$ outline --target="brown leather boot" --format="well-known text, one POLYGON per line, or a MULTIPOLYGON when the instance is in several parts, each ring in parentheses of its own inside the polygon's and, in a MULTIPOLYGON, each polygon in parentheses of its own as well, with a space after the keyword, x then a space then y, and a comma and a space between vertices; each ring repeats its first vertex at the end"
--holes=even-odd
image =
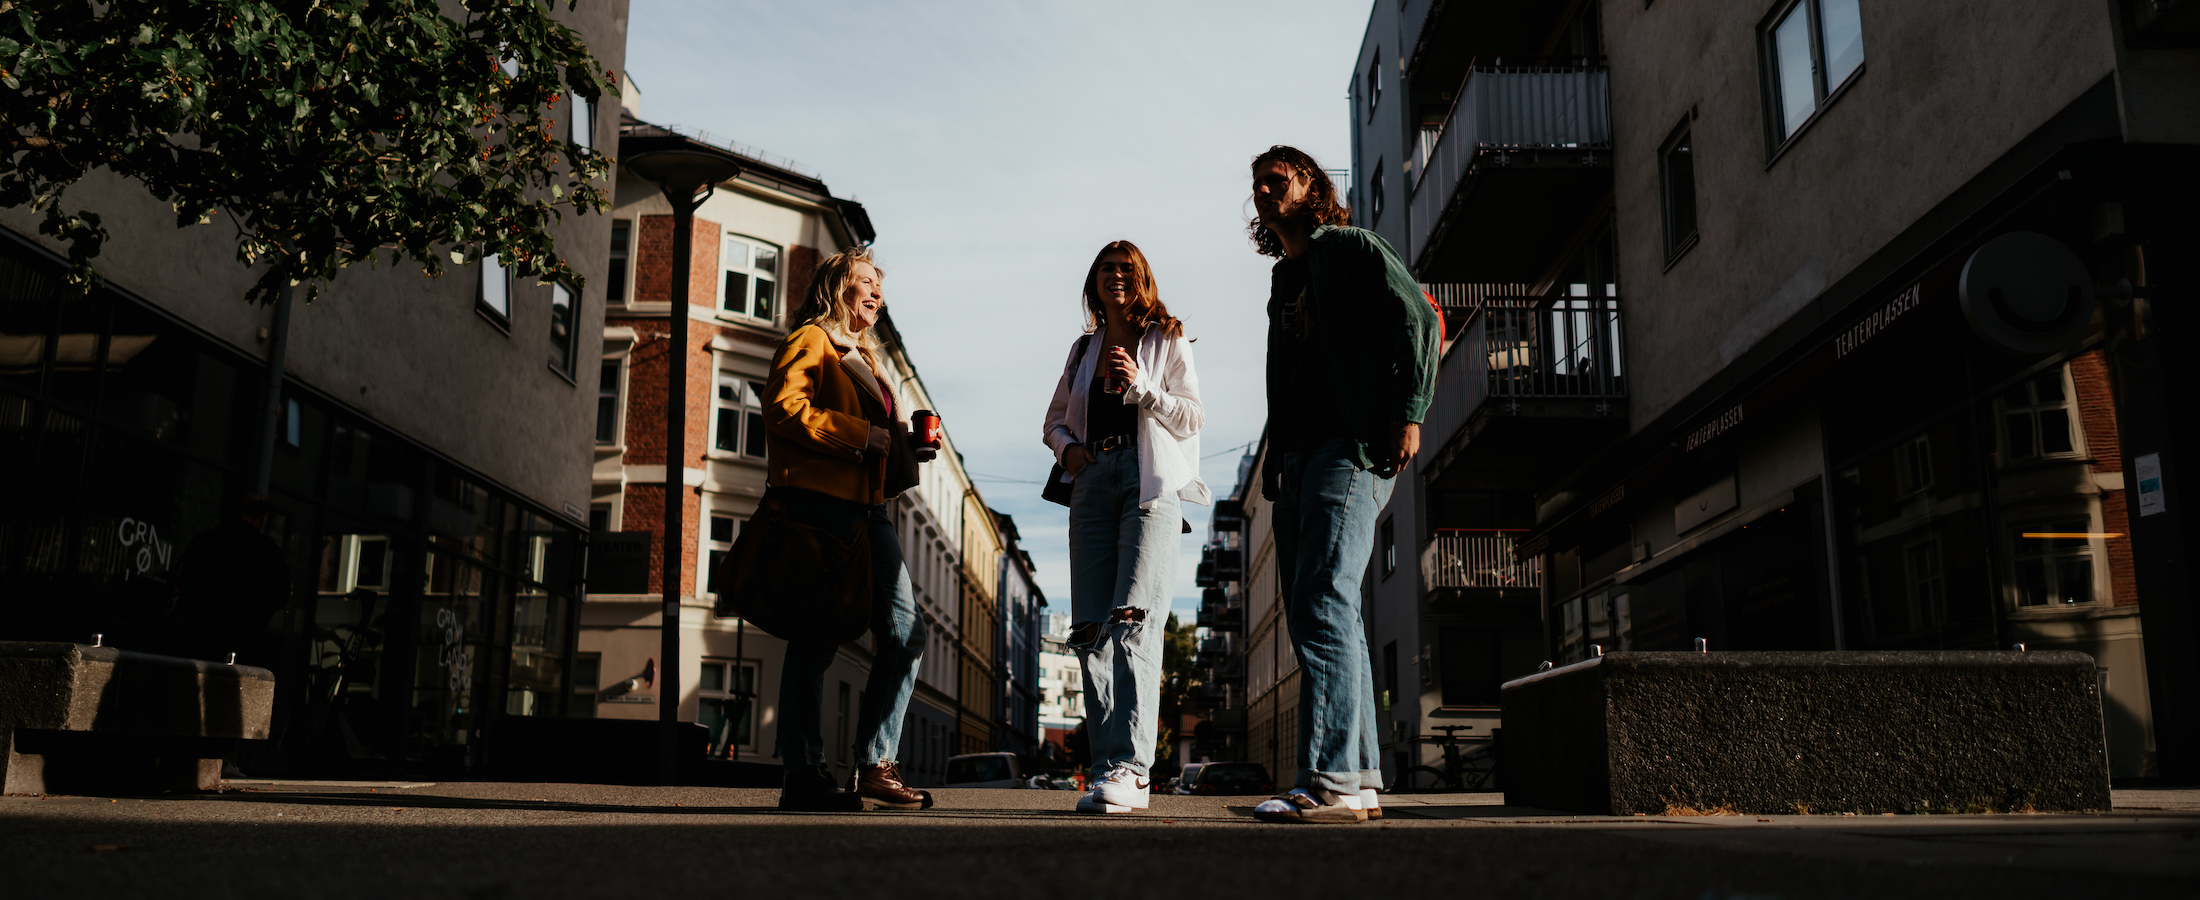
POLYGON ((901 780, 896 762, 884 762, 874 765, 858 765, 855 777, 855 791, 866 810, 886 809, 903 810, 927 809, 934 804, 929 792, 907 787, 901 780))

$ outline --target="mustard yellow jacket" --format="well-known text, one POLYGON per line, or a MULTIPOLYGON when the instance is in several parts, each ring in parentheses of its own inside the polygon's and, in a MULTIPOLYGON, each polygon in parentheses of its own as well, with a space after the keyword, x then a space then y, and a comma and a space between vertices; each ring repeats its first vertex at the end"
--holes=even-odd
POLYGON ((864 394, 869 394, 877 405, 878 389, 860 385, 841 360, 845 351, 835 346, 820 326, 804 325, 788 335, 777 353, 766 387, 765 404, 768 484, 803 488, 866 504, 884 504, 888 461, 884 455, 864 453, 873 423, 864 407, 864 394))

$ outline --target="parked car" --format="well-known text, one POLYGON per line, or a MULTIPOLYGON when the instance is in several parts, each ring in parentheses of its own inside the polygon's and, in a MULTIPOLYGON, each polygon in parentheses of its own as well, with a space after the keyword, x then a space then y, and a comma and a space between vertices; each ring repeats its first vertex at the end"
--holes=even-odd
POLYGON ((1192 779, 1190 793, 1197 795, 1248 795, 1273 793, 1275 788, 1273 779, 1262 764, 1248 762, 1217 762, 1203 765, 1192 779))
POLYGON ((1192 785, 1198 773, 1207 763, 1199 762, 1185 763, 1179 776, 1172 780, 1170 787, 1170 793, 1182 795, 1192 794, 1192 785))
POLYGON ((943 784, 950 787, 979 788, 1022 788, 1030 786, 1023 776, 1021 760, 1013 753, 1003 751, 952 756, 947 760, 943 784))

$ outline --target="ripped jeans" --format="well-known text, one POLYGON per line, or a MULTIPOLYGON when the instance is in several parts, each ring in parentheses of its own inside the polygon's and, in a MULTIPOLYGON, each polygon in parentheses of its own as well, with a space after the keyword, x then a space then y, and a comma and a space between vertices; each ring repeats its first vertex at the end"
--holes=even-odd
POLYGON ((1162 655, 1182 524, 1180 498, 1167 492, 1146 509, 1139 506, 1140 474, 1135 448, 1105 450, 1075 478, 1068 522, 1071 575, 1071 648, 1079 654, 1084 674, 1086 727, 1091 746, 1092 776, 1098 779, 1119 765, 1144 776, 1155 762, 1162 655))

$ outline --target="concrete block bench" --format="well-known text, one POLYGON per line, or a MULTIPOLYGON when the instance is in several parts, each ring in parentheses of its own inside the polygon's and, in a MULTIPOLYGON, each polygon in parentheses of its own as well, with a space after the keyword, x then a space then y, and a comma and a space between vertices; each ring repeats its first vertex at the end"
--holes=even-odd
POLYGON ((276 682, 269 670, 69 643, 0 641, 0 752, 5 752, 5 793, 203 790, 218 788, 222 759, 239 739, 267 739, 276 682))
POLYGON ((1503 684, 1502 776, 1507 804, 1588 814, 1662 814, 1679 807, 1755 814, 2105 810, 2111 805, 2101 704, 2093 658, 2074 652, 1621 652, 1534 674, 1503 684))

